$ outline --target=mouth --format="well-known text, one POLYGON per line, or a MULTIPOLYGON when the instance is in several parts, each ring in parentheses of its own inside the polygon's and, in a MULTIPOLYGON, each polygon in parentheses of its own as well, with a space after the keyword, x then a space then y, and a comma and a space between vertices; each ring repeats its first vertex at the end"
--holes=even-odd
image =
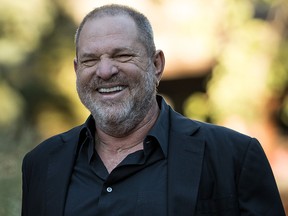
POLYGON ((127 87, 123 86, 116 86, 112 87, 101 87, 97 89, 98 92, 102 94, 110 94, 119 92, 125 89, 127 87))

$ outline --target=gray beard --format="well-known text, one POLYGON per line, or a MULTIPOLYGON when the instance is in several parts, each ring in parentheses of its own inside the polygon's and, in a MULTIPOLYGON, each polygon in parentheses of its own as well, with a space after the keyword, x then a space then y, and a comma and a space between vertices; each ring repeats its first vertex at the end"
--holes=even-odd
POLYGON ((82 102, 87 108, 91 113, 95 119, 96 127, 98 127, 106 133, 115 137, 120 137, 124 136, 128 134, 144 119, 148 112, 151 108, 152 104, 155 99, 156 95, 156 91, 155 78, 154 74, 147 72, 144 77, 145 86, 143 90, 139 90, 131 95, 127 100, 119 102, 114 103, 109 101, 101 102, 97 102, 93 99, 93 95, 89 87, 85 88, 81 88, 77 79, 77 90, 80 98, 82 102))
POLYGON ((95 103, 93 106, 93 103, 87 104, 87 108, 89 109, 92 114, 94 118, 96 123, 96 127, 100 128, 108 134, 112 135, 116 137, 120 137, 127 134, 141 122, 144 118, 148 112, 151 106, 153 97, 150 96, 150 99, 144 98, 139 104, 139 101, 133 101, 131 100, 115 104, 111 104, 105 103, 105 105, 95 103))

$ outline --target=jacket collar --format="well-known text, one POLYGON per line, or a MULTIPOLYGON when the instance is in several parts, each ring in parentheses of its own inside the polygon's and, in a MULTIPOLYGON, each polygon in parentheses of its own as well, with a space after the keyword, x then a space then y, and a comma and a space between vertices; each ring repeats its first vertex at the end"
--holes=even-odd
POLYGON ((169 141, 168 164, 168 215, 171 216, 177 215, 186 216, 191 216, 195 211, 197 200, 198 190, 200 182, 205 145, 204 140, 197 137, 196 134, 200 127, 199 123, 190 120, 177 113, 170 108, 170 124, 171 124, 169 141))

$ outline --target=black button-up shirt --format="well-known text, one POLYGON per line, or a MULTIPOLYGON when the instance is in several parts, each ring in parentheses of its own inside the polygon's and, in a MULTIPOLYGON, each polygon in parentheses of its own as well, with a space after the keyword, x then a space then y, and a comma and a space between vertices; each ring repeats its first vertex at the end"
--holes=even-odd
POLYGON ((91 116, 85 124, 84 130, 86 130, 85 136, 79 139, 78 155, 76 159, 67 195, 64 216, 116 216, 120 215, 127 216, 131 215, 144 216, 161 216, 167 215, 167 161, 169 120, 167 112, 164 107, 161 107, 161 100, 159 105, 161 108, 160 114, 155 124, 146 137, 143 144, 144 149, 133 153, 129 155, 109 174, 101 159, 95 149, 94 137, 95 135, 95 127, 94 120, 91 116))

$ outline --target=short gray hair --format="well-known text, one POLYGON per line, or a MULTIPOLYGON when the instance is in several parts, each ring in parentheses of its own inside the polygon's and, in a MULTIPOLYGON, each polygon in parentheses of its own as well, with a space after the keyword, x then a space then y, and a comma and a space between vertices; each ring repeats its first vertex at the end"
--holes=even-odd
POLYGON ((125 15, 131 17, 134 21, 138 29, 139 39, 142 42, 146 49, 148 56, 152 57, 155 53, 156 48, 155 47, 153 32, 152 26, 151 25, 147 17, 141 13, 130 7, 122 5, 114 4, 109 4, 111 5, 106 5, 96 8, 87 14, 82 21, 79 26, 76 32, 75 38, 76 52, 76 58, 77 56, 78 50, 78 46, 80 34, 86 22, 89 20, 106 16, 110 16, 125 15))

